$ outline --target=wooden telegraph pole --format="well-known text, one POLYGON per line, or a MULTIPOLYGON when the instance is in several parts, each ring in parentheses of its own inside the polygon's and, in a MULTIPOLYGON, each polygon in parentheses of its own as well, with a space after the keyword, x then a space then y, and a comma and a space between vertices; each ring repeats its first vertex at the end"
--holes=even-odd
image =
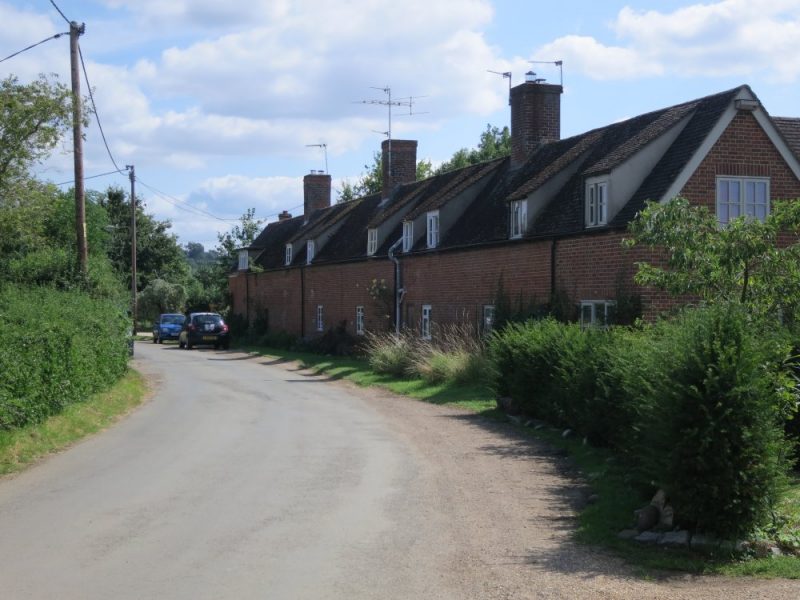
POLYGON ((137 298, 137 244, 136 221, 135 173, 134 165, 125 165, 129 172, 129 176, 131 188, 130 194, 131 210, 131 272, 132 280, 131 284, 133 332, 135 336, 137 329, 137 317, 138 313, 137 298))
POLYGON ((88 271, 88 252, 86 226, 85 199, 83 164, 82 133, 82 118, 80 86, 78 38, 85 32, 85 24, 72 21, 70 25, 70 46, 71 78, 73 101, 73 139, 76 228, 78 256, 78 262, 81 273, 85 275, 88 271))

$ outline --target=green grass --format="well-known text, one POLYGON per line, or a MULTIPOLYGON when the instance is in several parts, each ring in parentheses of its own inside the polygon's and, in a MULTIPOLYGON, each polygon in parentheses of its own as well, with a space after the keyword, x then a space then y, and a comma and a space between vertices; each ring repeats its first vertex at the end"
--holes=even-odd
POLYGON ((109 426, 133 408, 141 403, 146 393, 145 379, 137 372, 130 370, 111 388, 105 392, 93 395, 85 401, 67 406, 60 414, 51 417, 41 423, 27 426, 19 429, 0 431, 0 475, 17 472, 47 455, 62 450, 77 441, 109 426))
MULTIPOLYGON (((599 499, 581 512, 576 538, 579 542, 612 550, 638 569, 641 576, 647 578, 660 571, 679 571, 698 574, 800 579, 800 558, 791 556, 744 560, 726 555, 711 556, 686 550, 645 546, 618 539, 617 533, 633 525, 633 511, 648 503, 650 498, 634 490, 627 474, 610 452, 583 444, 580 439, 561 437, 561 431, 545 428, 537 430, 519 425, 520 432, 548 443, 565 451, 582 474, 599 499)), ((303 367, 335 379, 347 379, 361 386, 378 386, 399 394, 416 398, 427 402, 460 406, 493 419, 506 418, 497 410, 492 391, 482 385, 431 384, 420 378, 406 379, 373 373, 366 360, 285 351, 250 346, 243 350, 275 358, 277 362, 297 361, 303 367)), ((795 481, 780 511, 788 527, 800 532, 800 481, 795 481)))

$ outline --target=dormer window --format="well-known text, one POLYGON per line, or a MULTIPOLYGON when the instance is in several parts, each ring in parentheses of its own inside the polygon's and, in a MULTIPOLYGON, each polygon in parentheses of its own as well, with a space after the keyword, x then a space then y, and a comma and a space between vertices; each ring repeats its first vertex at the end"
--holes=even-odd
POLYGON ((427 248, 431 249, 437 247, 439 243, 439 211, 432 211, 427 213, 427 248))
POLYGON ((587 227, 594 227, 606 224, 607 220, 608 202, 608 183, 604 181, 600 182, 587 183, 586 188, 586 207, 585 218, 587 227))
POLYGON ((247 271, 249 264, 249 255, 247 249, 239 250, 238 257, 238 270, 243 271, 247 271))
POLYGON ((314 258, 315 251, 315 247, 314 240, 307 240, 307 264, 311 264, 314 258))
POLYGON ((374 228, 368 229, 367 251, 367 255, 371 256, 375 254, 377 250, 378 231, 374 228))
POLYGON ((510 208, 510 238, 521 238, 525 232, 527 224, 527 202, 523 200, 511 202, 510 208))
POLYGON ((403 252, 410 252, 413 245, 413 221, 403 221, 402 246, 403 252))
POLYGON ((292 262, 292 245, 290 244, 286 244, 285 249, 285 266, 290 266, 292 262))

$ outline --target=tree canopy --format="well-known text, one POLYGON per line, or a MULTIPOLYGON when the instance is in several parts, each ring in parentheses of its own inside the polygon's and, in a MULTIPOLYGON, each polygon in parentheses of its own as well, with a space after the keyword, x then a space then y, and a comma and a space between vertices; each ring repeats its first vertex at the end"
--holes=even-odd
POLYGON ((664 204, 649 203, 628 227, 631 237, 624 242, 629 248, 640 244, 665 251, 665 262, 640 262, 635 277, 636 283, 664 289, 672 294, 693 296, 706 303, 733 302, 743 304, 752 314, 764 316, 781 314, 786 320, 800 317, 800 243, 800 201, 774 202, 764 222, 753 218, 741 217, 734 219, 724 226, 705 207, 690 205, 687 200, 678 198, 664 204))
POLYGON ((0 204, 10 202, 9 191, 15 185, 28 178, 28 171, 32 164, 46 157, 54 148, 71 125, 72 96, 70 91, 53 76, 40 75, 38 79, 28 84, 20 84, 16 76, 10 76, 0 81, 0 204))

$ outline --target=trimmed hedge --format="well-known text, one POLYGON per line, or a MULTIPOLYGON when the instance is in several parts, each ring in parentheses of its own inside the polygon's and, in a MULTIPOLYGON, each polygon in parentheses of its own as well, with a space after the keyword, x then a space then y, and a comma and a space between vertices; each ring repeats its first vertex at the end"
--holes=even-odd
POLYGON ((83 400, 90 394, 106 388, 117 380, 127 369, 129 322, 116 304, 109 300, 92 298, 79 291, 60 291, 49 288, 23 288, 7 287, 0 294, 0 416, 0 428, 9 429, 37 422, 62 410, 65 405, 83 400))
POLYGON ((525 413, 571 429, 594 444, 611 447, 624 459, 634 483, 645 489, 655 485, 666 490, 683 525, 727 538, 745 534, 762 522, 777 499, 786 476, 789 447, 783 431, 784 421, 797 404, 796 387, 786 366, 792 347, 780 333, 757 331, 744 312, 737 305, 691 310, 673 320, 634 329, 588 330, 547 320, 510 325, 492 338, 489 351, 498 372, 496 387, 500 395, 510 395, 525 413))

